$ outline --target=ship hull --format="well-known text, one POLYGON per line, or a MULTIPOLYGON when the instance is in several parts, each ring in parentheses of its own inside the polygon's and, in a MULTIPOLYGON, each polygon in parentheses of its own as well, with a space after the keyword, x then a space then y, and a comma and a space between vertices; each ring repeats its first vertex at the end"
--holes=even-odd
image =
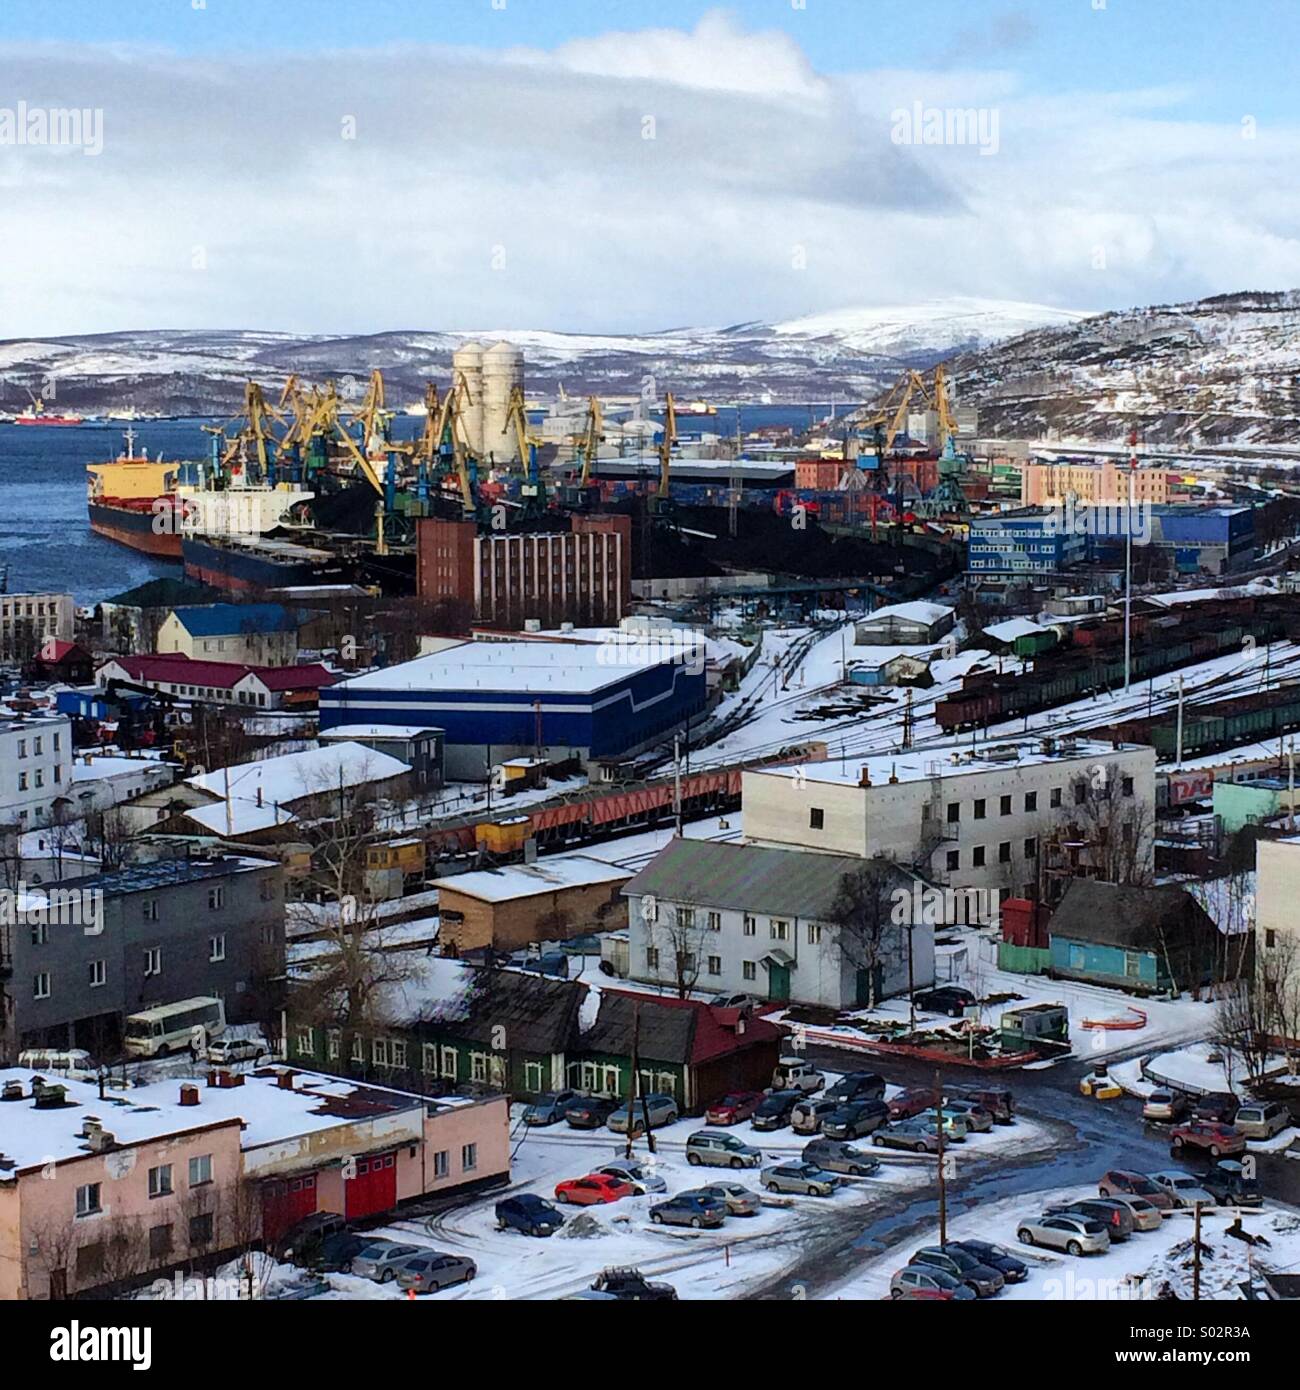
POLYGON ((137 551, 157 558, 178 561, 182 559, 181 535, 166 529, 160 534, 154 530, 155 515, 153 511, 110 506, 92 502, 88 507, 90 529, 96 534, 137 551))
POLYGON ((280 588, 351 582, 354 567, 344 559, 321 555, 313 558, 276 555, 270 546, 222 544, 199 537, 184 536, 181 543, 185 577, 212 586, 233 591, 263 591, 280 588))

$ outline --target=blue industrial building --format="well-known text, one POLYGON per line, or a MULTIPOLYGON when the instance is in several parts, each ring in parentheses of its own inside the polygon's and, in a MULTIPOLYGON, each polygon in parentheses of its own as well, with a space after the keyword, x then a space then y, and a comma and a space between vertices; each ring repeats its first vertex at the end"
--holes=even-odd
POLYGON ((589 761, 628 757, 682 729, 706 710, 706 682, 703 652, 647 641, 605 642, 514 640, 461 642, 412 661, 344 681, 320 691, 320 729, 324 732, 343 725, 426 725, 444 729, 446 774, 451 780, 483 778, 487 767, 511 757, 539 755, 553 761, 574 757, 589 761))
MULTIPOLYGON (((1135 509, 1134 546, 1152 546, 1159 552, 1163 568, 1180 575, 1228 574, 1249 566, 1257 554, 1254 510, 1247 506, 1210 507, 1170 504, 1135 509)), ((1091 555, 1100 561, 1115 563, 1122 557, 1124 546, 1124 525, 1122 508, 1117 528, 1110 534, 1091 537, 1091 555)))
POLYGON ((1087 536, 1062 525, 1060 512, 1034 509, 1019 510, 972 518, 970 525, 967 569, 973 575, 1044 575, 1059 572, 1083 561, 1087 555, 1087 536))

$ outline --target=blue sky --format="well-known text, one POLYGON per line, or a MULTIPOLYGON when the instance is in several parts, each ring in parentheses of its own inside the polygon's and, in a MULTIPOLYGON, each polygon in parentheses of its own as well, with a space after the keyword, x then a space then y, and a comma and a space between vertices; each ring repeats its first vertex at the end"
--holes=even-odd
POLYGON ((0 239, 44 273, 0 280, 0 334, 41 334, 162 325, 365 332, 391 327, 529 327, 622 332, 802 315, 963 295, 1090 310, 1300 284, 1300 130, 1286 56, 1300 48, 1300 4, 1292 0, 1069 0, 805 0, 741 0, 719 7, 693 0, 392 0, 64 0, 0 2, 0 104, 74 105, 103 113, 103 153, 5 147, 0 123, 0 239), (992 138, 984 148, 899 139, 893 115, 921 103, 928 112, 980 111, 992 138))

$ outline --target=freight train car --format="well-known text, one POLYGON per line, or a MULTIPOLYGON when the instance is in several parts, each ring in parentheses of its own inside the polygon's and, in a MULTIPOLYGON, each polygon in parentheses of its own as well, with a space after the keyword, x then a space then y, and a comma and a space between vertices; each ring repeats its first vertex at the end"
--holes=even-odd
MULTIPOLYGON (((1181 750, 1185 759, 1259 741, 1268 741, 1300 727, 1300 684, 1292 683, 1272 691, 1266 691, 1222 701, 1185 707, 1183 712, 1181 750)), ((1155 716, 1121 722, 1086 732, 1089 737, 1116 739, 1154 747, 1160 760, 1169 761, 1179 757, 1178 713, 1174 709, 1155 716)))

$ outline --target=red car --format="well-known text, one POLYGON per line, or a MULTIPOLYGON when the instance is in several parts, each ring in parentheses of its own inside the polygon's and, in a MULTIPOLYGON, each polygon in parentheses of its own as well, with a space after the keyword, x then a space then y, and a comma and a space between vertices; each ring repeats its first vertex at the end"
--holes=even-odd
POLYGON ((1176 1155, 1187 1149, 1196 1149, 1206 1152, 1213 1158, 1240 1154, 1246 1151, 1246 1138, 1233 1126, 1209 1121, 1193 1120, 1171 1129, 1171 1150, 1176 1155))
POLYGON ((1099 1183, 1099 1196, 1108 1197, 1129 1195, 1141 1197, 1162 1211, 1172 1209, 1175 1204, 1173 1196, 1161 1188, 1145 1175, 1125 1170, 1110 1170, 1104 1174, 1099 1183))
POLYGON ((609 1175, 596 1173, 557 1184, 553 1193, 559 1202, 580 1205, 592 1205, 613 1203, 625 1197, 636 1195, 634 1185, 609 1175))
POLYGON ((706 1124, 722 1126, 737 1124, 752 1118, 759 1105, 765 1098, 764 1093, 755 1091, 742 1091, 727 1094, 724 1098, 710 1106, 705 1113, 706 1124))
POLYGON ((911 1087, 903 1090, 887 1102, 890 1121, 915 1117, 933 1106, 935 1093, 932 1087, 911 1087))

